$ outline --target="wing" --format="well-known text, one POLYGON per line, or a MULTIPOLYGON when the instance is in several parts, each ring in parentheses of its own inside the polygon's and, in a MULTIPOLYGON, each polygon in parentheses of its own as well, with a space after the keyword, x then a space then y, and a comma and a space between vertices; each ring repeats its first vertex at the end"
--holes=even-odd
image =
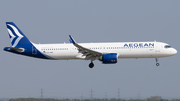
POLYGON ((71 35, 69 35, 70 39, 69 40, 72 44, 73 42, 73 45, 77 47, 79 52, 80 53, 84 54, 81 56, 86 56, 87 61, 88 60, 94 58, 94 59, 103 55, 101 54, 103 53, 95 51, 84 47, 78 44, 77 43, 73 38, 71 35))

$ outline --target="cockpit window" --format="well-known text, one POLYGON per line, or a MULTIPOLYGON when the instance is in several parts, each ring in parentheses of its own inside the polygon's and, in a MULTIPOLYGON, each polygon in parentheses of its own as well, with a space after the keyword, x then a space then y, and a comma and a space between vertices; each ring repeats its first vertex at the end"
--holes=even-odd
POLYGON ((165 45, 164 48, 171 48, 171 46, 167 45, 165 45))

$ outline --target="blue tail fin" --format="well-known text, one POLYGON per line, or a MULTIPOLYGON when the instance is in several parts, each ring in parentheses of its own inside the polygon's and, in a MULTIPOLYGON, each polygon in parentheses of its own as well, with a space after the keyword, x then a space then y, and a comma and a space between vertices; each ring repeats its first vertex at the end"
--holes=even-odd
POLYGON ((29 40, 17 26, 12 22, 6 22, 7 28, 9 35, 12 46, 13 47, 6 47, 5 46, 4 51, 6 51, 18 54, 29 56, 38 58, 49 59, 49 58, 52 59, 54 59, 50 57, 45 54, 44 54, 40 51, 37 49, 36 44, 35 44, 30 41, 29 40))
POLYGON ((17 26, 12 22, 6 22, 7 28, 9 35, 12 46, 13 47, 20 46, 26 44, 31 44, 31 42, 29 40, 17 26))

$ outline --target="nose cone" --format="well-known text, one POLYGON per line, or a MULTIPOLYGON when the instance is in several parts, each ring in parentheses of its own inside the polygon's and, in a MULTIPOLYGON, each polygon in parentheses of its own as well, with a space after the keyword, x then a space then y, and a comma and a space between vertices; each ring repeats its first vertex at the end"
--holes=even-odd
POLYGON ((173 48, 172 52, 171 50, 172 55, 173 55, 177 54, 177 50, 173 48))
POLYGON ((174 48, 172 52, 174 56, 176 53, 177 55, 177 50, 175 49, 174 48))

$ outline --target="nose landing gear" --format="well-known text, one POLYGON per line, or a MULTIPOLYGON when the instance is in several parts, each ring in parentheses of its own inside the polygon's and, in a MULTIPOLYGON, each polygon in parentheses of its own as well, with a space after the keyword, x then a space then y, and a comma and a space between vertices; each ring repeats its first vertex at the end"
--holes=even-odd
POLYGON ((156 58, 156 66, 157 66, 161 65, 158 63, 158 58, 156 58))

